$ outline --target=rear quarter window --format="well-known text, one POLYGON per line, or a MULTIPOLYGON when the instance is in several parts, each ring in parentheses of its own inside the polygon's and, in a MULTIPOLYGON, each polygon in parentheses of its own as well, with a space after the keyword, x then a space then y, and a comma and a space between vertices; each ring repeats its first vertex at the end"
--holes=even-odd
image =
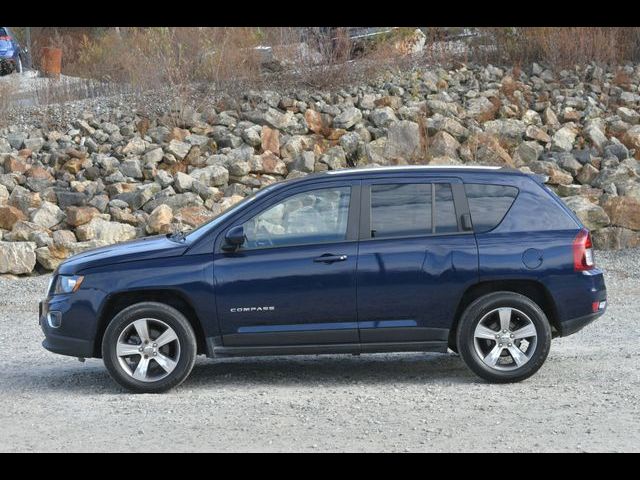
POLYGON ((494 229, 501 222, 518 195, 518 188, 510 186, 485 184, 465 184, 465 190, 475 232, 485 232, 494 229))

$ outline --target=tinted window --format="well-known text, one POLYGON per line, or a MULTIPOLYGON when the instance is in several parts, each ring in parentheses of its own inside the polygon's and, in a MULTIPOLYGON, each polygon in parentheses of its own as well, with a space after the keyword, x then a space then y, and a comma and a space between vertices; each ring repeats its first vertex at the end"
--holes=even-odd
POLYGON ((479 232, 484 232, 495 228, 502 220, 514 201, 518 193, 518 189, 514 187, 508 186, 476 184, 465 184, 465 190, 469 205, 474 231, 479 232))
POLYGON ((0 27, 0 36, 7 36, 8 34, 6 30, 4 29, 6 28, 0 27))
POLYGON ((371 185, 371 221, 372 237, 378 238, 404 236, 432 234, 431 209, 431 184, 390 184, 386 185, 371 185))
POLYGON ((247 239, 243 248, 255 248, 309 244, 345 240, 346 236, 350 195, 350 187, 339 187, 311 191, 294 195, 280 202, 264 211, 243 225, 247 239))
POLYGON ((449 184, 434 184, 435 190, 435 214, 436 218, 435 222, 436 228, 436 233, 444 233, 457 232, 458 230, 457 219, 451 185, 449 184))

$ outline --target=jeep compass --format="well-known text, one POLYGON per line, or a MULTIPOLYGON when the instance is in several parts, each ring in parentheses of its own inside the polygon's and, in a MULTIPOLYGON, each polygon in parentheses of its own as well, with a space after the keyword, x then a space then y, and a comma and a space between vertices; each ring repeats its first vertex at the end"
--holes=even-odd
POLYGON ((515 170, 493 167, 420 167, 408 166, 331 171, 276 183, 261 190, 191 232, 155 236, 92 250, 69 258, 55 270, 45 299, 39 307, 45 349, 64 355, 101 358, 114 380, 134 392, 162 392, 186 380, 199 353, 210 357, 339 353, 350 354, 385 352, 456 352, 473 372, 489 382, 517 382, 534 374, 544 364, 553 337, 570 335, 602 315, 606 308, 606 290, 602 272, 595 267, 590 233, 556 195, 535 176, 515 170))

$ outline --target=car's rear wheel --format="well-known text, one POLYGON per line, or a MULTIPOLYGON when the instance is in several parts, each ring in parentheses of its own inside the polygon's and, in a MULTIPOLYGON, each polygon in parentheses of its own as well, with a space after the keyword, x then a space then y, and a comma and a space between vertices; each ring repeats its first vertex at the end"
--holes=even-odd
POLYGON ((117 314, 107 327, 102 341, 102 352, 105 365, 112 377, 122 386, 132 391, 140 393, 159 393, 170 389, 182 383, 189 375, 195 362, 197 347, 195 334, 187 319, 177 310, 164 304, 153 302, 144 302, 129 307, 117 314))
POLYGON ((511 292, 497 292, 483 296, 476 300, 465 310, 458 325, 457 338, 458 351, 468 367, 480 377, 491 382, 500 383, 515 382, 523 380, 534 374, 542 366, 550 350, 551 331, 548 319, 542 309, 527 296, 511 292))

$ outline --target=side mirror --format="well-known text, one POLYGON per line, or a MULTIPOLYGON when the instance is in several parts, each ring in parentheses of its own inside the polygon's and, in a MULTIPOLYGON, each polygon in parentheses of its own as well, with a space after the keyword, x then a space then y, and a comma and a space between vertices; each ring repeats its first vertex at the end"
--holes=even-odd
POLYGON ((238 225, 228 230, 225 235, 225 244, 221 247, 225 250, 235 250, 239 247, 244 243, 246 238, 244 232, 243 225, 238 225))

